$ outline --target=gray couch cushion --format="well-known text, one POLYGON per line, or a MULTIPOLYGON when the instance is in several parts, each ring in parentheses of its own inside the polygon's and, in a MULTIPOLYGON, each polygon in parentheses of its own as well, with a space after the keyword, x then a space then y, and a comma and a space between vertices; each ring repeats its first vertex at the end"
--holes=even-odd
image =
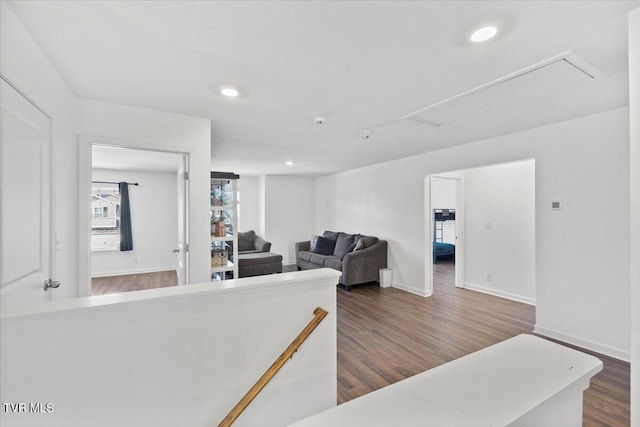
POLYGON ((312 257, 313 253, 309 251, 300 251, 298 254, 298 258, 302 260, 310 262, 312 257))
POLYGON ((282 259, 281 255, 268 252, 259 252, 257 253, 241 254, 238 256, 239 266, 241 267, 245 266, 266 264, 275 263, 281 263, 282 259))
POLYGON ((327 259, 332 259, 337 260, 338 258, 332 255, 325 255, 315 254, 315 253, 311 255, 310 263, 311 262, 320 266, 324 266, 327 259))
POLYGON ((324 265, 324 267, 331 268, 337 270, 342 271, 342 261, 338 259, 333 258, 331 259, 326 259, 324 265))
POLYGON ((254 241, 256 237, 255 231, 251 230, 247 232, 238 232, 238 251, 247 251, 255 249, 254 245, 254 241))
POLYGON ((350 234, 343 233, 339 233, 336 242, 333 254, 339 258, 342 259, 349 250, 350 245, 354 242, 354 235, 350 234))
POLYGON ((325 230, 322 236, 330 239, 336 241, 339 235, 339 234, 343 234, 339 232, 335 232, 327 230, 325 230))

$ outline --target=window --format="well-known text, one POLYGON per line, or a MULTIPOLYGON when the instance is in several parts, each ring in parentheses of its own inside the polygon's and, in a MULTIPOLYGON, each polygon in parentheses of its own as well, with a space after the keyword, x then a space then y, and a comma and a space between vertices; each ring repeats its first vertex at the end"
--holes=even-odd
POLYGON ((106 206, 93 206, 93 218, 107 218, 108 216, 108 207, 106 206))
POLYGON ((108 187, 92 187, 91 204, 92 210, 91 227, 92 231, 91 246, 93 251, 100 251, 119 250, 120 240, 120 196, 118 186, 108 187))

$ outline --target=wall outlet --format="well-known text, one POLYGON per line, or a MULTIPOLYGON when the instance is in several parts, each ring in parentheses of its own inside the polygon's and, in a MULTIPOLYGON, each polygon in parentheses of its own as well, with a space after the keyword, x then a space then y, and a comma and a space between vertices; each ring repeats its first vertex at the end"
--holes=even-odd
POLYGON ((491 272, 487 272, 486 275, 486 281, 492 281, 493 277, 493 274, 491 272))

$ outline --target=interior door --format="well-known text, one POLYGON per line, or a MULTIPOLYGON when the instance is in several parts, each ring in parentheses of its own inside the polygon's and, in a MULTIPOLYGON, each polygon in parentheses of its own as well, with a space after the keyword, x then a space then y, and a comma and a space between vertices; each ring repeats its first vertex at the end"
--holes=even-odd
POLYGON ((51 291, 44 292, 44 283, 51 278, 52 269, 51 226, 52 203, 50 118, 2 76, 0 91, 1 118, 0 123, 1 191, 0 218, 2 234, 0 249, 0 267, 1 285, 0 292, 2 309, 46 300, 51 291))
POLYGON ((178 170, 177 177, 178 230, 178 242, 176 251, 177 257, 177 267, 178 285, 184 285, 188 284, 188 240, 187 217, 188 191, 188 156, 183 154, 181 164, 178 170))

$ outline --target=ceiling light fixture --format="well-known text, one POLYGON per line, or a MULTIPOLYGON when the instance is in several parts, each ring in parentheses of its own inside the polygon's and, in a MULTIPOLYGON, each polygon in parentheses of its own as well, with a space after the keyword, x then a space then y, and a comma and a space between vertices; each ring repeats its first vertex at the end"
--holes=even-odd
POLYGON ((239 95, 239 91, 236 89, 232 87, 222 87, 220 90, 221 94, 227 97, 236 97, 239 95))
POLYGON ((470 36, 470 40, 475 43, 479 43, 487 41, 495 37, 499 30, 494 26, 485 26, 474 31, 470 36))
POLYGON ((295 163, 293 161, 289 160, 290 161, 285 161, 285 165, 288 166, 293 166, 295 163))

